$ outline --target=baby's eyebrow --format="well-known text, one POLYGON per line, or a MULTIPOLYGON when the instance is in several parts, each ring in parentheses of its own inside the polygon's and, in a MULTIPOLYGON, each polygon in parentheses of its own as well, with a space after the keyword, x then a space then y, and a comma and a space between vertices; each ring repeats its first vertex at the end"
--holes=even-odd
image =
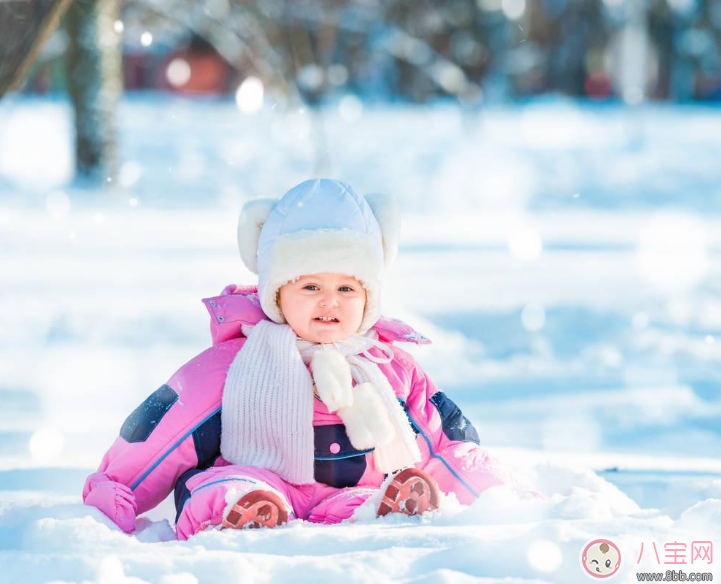
MULTIPOLYGON (((321 284, 322 280, 315 278, 311 276, 300 276, 295 282, 301 285, 316 284, 321 284)), ((341 280, 336 283, 337 286, 346 286, 357 287, 362 286, 362 284, 353 280, 341 280)))

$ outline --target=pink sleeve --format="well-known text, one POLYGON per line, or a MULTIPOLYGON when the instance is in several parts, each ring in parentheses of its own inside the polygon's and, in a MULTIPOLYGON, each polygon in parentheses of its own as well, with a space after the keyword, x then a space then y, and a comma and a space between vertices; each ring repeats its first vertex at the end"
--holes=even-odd
POLYGON ((446 493, 454 492, 460 502, 466 504, 471 504, 481 492, 493 486, 504 484, 503 475, 496 460, 481 446, 477 431, 454 402, 435 386, 418 364, 414 364, 411 379, 411 387, 406 403, 407 412, 420 436, 419 445, 421 449, 422 461, 418 466, 433 476, 437 481, 441 490, 446 493))
POLYGON ((220 430, 220 409, 222 401, 222 392, 228 368, 245 339, 235 339, 212 347, 194 358, 178 370, 167 382, 147 398, 125 421, 118 437, 104 456, 97 471, 87 478, 83 491, 83 502, 99 509, 128 534, 134 530, 136 516, 158 505, 172 490, 179 476, 188 469, 211 466, 219 452, 220 430))

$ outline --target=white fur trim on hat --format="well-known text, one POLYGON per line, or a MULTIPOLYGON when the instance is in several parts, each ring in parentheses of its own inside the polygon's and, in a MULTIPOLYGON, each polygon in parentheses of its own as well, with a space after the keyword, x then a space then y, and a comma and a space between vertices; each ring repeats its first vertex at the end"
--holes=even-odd
POLYGON ((288 282, 302 275, 327 272, 351 275, 357 278, 368 292, 364 318, 359 329, 364 331, 370 328, 380 315, 380 304, 376 294, 381 274, 379 269, 382 264, 381 251, 372 237, 352 230, 330 230, 300 231, 279 236, 274 239, 270 253, 269 271, 267 280, 262 282, 259 292, 262 306, 271 320, 281 324, 286 322, 276 302, 276 294, 279 288, 288 282))
POLYGON ((260 198, 246 202, 241 211, 239 218, 237 234, 240 254, 243 261, 247 268, 256 274, 258 273, 257 264, 257 256, 258 242, 261 230, 264 223, 274 207, 277 203, 279 199, 264 198, 260 198))
POLYGON ((369 205, 380 227, 383 241, 384 259, 384 268, 387 272, 397 256, 401 229, 401 214, 400 207, 396 199, 390 195, 379 193, 365 194, 365 199, 369 205))

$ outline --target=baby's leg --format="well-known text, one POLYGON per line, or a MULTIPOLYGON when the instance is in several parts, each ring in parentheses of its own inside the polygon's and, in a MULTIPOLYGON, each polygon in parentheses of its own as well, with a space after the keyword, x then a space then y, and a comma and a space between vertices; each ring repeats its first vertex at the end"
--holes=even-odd
POLYGON ((333 524, 338 523, 351 517, 359 506, 365 502, 369 497, 378 492, 378 488, 370 487, 348 487, 338 491, 324 499, 311 510, 307 520, 314 523, 333 524))
POLYGON ((186 472, 177 482, 175 493, 176 507, 178 511, 176 522, 176 531, 178 539, 185 540, 210 526, 221 525, 233 506, 243 495, 252 491, 262 490, 274 493, 285 507, 281 512, 287 512, 287 519, 294 519, 295 515, 289 501, 289 485, 279 477, 270 471, 253 467, 229 465, 228 466, 214 467, 201 471, 195 470, 186 472))

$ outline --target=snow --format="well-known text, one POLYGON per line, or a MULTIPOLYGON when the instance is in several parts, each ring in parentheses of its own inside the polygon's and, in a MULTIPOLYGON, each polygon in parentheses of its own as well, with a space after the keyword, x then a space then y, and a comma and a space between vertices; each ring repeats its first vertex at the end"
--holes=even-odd
POLYGON ((635 110, 551 101, 465 113, 451 107, 363 106, 349 117, 347 104, 327 110, 321 125, 316 114, 266 106, 253 116, 239 111, 235 101, 189 101, 173 98, 127 98, 120 113, 122 167, 117 185, 105 193, 80 190, 70 183, 72 157, 67 103, 10 96, 0 103, 0 524, 0 582, 202 583, 253 582, 575 583, 586 580, 579 558, 587 542, 608 537, 623 551, 616 582, 636 582, 636 571, 714 571, 715 563, 660 567, 647 552, 652 544, 721 540, 721 398, 717 389, 721 370, 721 269, 721 168, 717 162, 721 119, 713 108, 650 106, 635 110), (505 486, 488 490, 469 508, 449 496, 432 516, 373 518, 371 503, 360 509, 355 523, 327 527, 297 522, 275 530, 248 532, 208 531, 186 542, 174 541, 171 499, 141 518, 135 535, 123 535, 97 510, 81 505, 80 491, 131 410, 209 342, 208 318, 199 298, 216 294, 227 284, 254 281, 238 259, 234 233, 238 210, 248 197, 277 195, 317 171, 348 180, 362 192, 387 190, 400 197, 405 213, 400 255, 386 286, 384 313, 404 320, 435 343, 411 349, 434 380, 475 424, 484 443, 522 483, 543 493, 546 499, 524 498, 505 486), (323 126, 327 152, 312 139, 323 126))

